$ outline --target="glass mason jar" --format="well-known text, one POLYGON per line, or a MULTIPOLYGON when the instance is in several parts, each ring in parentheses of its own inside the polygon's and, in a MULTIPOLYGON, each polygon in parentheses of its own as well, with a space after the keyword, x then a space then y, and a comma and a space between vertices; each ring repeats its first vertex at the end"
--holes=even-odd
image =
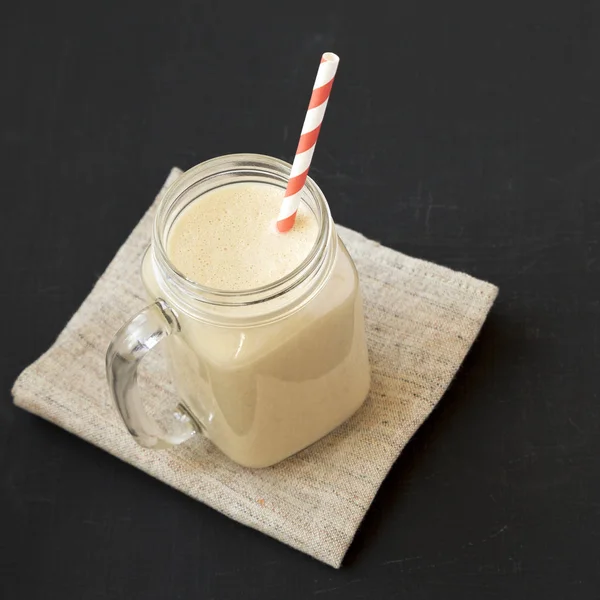
POLYGON ((236 292, 207 288, 186 278, 170 261, 165 250, 171 226, 185 207, 212 189, 234 183, 259 182, 279 187, 283 197, 291 165, 269 156, 243 154, 218 157, 196 166, 179 177, 166 192, 155 215, 151 244, 142 261, 142 279, 152 303, 118 331, 107 352, 107 375, 114 400, 130 433, 143 447, 162 448, 181 443, 196 433, 205 434, 218 448, 238 464, 251 467, 268 467, 314 443, 350 417, 363 403, 369 390, 370 378, 362 304, 355 265, 336 232, 325 197, 313 180, 308 178, 301 197, 317 220, 320 232, 306 259, 292 272, 281 279, 257 289, 236 292), (166 345, 170 371, 181 402, 166 424, 159 424, 146 411, 138 396, 136 372, 140 359, 161 341, 166 345))

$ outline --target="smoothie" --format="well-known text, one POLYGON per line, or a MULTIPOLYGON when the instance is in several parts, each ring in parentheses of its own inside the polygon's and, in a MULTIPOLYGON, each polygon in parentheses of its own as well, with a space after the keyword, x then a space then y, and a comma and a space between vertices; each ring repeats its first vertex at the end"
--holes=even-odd
MULTIPOLYGON (((225 324, 209 317, 203 320, 179 310, 180 332, 167 338, 172 370, 178 392, 206 435, 226 454, 240 464, 252 467, 269 466, 310 445, 350 417, 363 403, 368 393, 370 378, 362 309, 356 270, 342 243, 336 238, 331 272, 308 302, 280 318, 261 320, 256 312, 268 310, 268 306, 247 306, 249 321, 238 324, 225 324)), ((174 220, 167 234, 165 246, 170 261, 186 278, 211 288, 234 291, 253 289, 273 283, 296 269, 310 253, 319 235, 319 223, 309 207, 301 203, 294 229, 284 234, 277 232, 275 222, 282 196, 281 187, 257 182, 245 182, 222 186, 207 192, 187 205, 174 220)), ((146 258, 142 274, 150 295, 170 301, 167 290, 159 288, 151 260, 146 258)), ((211 306, 212 315, 218 317, 220 307, 211 306)), ((275 305, 285 302, 285 297, 270 301, 275 305)))

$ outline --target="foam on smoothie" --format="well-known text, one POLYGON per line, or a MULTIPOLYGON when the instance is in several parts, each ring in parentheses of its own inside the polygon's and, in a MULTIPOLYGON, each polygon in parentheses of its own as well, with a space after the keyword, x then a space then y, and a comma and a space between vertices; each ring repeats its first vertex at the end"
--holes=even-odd
POLYGON ((208 287, 224 290, 236 291, 252 289, 277 281, 297 268, 307 256, 317 239, 319 228, 316 218, 305 204, 300 204, 296 221, 292 230, 283 234, 276 231, 275 222, 282 201, 283 189, 271 185, 253 182, 244 182, 221 187, 204 194, 184 209, 176 219, 169 232, 167 243, 167 253, 174 266, 189 279, 208 287))

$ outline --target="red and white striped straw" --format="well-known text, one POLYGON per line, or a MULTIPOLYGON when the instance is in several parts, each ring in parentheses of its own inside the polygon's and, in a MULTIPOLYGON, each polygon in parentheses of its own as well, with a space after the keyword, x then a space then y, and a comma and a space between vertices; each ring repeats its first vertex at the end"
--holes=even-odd
POLYGON ((306 180, 333 83, 340 57, 332 53, 328 52, 323 54, 317 74, 307 112, 302 129, 300 138, 292 166, 290 177, 277 221, 277 229, 281 232, 289 231, 293 227, 300 200, 300 196, 306 180))

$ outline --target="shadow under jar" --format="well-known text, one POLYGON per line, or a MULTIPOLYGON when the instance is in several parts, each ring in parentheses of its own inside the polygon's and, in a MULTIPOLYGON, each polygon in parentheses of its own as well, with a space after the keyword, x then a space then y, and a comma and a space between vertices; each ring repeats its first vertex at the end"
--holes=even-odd
POLYGON ((165 194, 156 213, 151 244, 143 259, 142 278, 152 303, 129 322, 115 336, 107 352, 107 374, 113 398, 130 433, 143 447, 164 448, 181 443, 199 431, 235 462, 248 467, 268 467, 314 443, 346 420, 362 405, 368 393, 370 377, 362 304, 356 267, 337 234, 323 193, 309 177, 302 192, 302 200, 318 221, 319 233, 311 250, 299 267, 278 281, 253 290, 235 292, 208 288, 188 279, 172 265, 165 250, 171 226, 185 208, 210 190, 235 183, 256 182, 279 187, 283 196, 290 171, 290 164, 262 155, 244 154, 219 157, 194 167, 178 178, 165 194), (167 346, 170 372, 181 401, 166 426, 159 425, 146 411, 138 396, 137 367, 142 357, 161 341, 167 346))

